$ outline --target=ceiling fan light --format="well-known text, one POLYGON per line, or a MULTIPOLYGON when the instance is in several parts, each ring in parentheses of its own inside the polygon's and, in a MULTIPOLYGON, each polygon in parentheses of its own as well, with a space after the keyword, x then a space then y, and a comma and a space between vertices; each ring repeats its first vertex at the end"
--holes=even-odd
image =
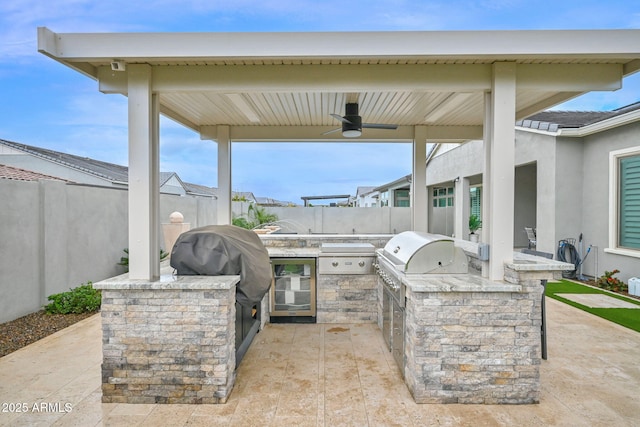
POLYGON ((362 133, 361 130, 357 129, 349 129, 343 131, 343 136, 348 138, 352 138, 361 136, 362 133))

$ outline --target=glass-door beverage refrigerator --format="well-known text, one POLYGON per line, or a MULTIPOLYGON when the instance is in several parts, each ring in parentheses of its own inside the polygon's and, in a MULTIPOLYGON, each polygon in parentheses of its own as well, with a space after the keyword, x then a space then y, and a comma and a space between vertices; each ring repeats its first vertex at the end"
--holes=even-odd
POLYGON ((273 270, 273 281, 270 292, 270 319, 272 323, 315 323, 316 319, 316 258, 272 258, 271 262, 273 270))

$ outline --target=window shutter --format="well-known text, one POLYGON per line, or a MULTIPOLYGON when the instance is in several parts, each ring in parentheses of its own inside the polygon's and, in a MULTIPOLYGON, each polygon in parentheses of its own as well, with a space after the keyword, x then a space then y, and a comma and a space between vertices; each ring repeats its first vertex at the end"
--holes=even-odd
POLYGON ((640 249, 640 156, 632 156, 620 159, 620 199, 619 222, 619 245, 622 247, 640 249))
POLYGON ((481 212, 481 187, 474 187, 470 189, 470 215, 476 215, 477 218, 481 220, 482 219, 481 212))

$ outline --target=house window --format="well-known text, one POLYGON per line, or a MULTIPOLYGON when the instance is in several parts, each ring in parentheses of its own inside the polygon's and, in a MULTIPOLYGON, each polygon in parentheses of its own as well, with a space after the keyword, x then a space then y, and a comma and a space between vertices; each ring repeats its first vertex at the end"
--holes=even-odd
POLYGON ((470 187, 470 215, 475 215, 478 219, 482 220, 481 210, 482 200, 482 187, 470 187))
POLYGON ((409 190, 404 189, 402 190, 397 190, 394 192, 395 202, 395 206, 398 207, 410 207, 410 199, 409 190))
POLYGON ((606 251, 632 256, 640 257, 640 146, 628 149, 615 151, 610 153, 610 201, 609 205, 610 209, 609 247, 606 251))
POLYGON ((388 199, 389 195, 388 191, 383 191, 385 192, 380 193, 380 206, 383 207, 389 206, 389 201, 388 199))
POLYGON ((443 188, 434 188, 433 193, 433 208, 444 207, 452 207, 454 204, 454 187, 445 187, 443 188))

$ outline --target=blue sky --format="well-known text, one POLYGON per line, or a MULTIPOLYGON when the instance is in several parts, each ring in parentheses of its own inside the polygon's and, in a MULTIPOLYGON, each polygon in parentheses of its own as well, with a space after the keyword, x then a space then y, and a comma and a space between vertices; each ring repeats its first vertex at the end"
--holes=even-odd
MULTIPOLYGON (((640 3, 636 0, 586 0, 526 1, 522 0, 436 1, 406 0, 374 1, 248 0, 221 1, 215 0, 156 0, 152 2, 76 0, 15 0, 0 4, 0 138, 126 165, 127 157, 126 100, 122 96, 100 94, 95 82, 38 53, 36 47, 36 27, 45 26, 56 32, 295 31, 571 29, 640 29, 640 3)), ((377 186, 394 180, 411 172, 411 147, 407 144, 272 144, 242 143, 233 145, 233 189, 301 204, 300 196, 330 194, 355 194, 357 186, 377 186)), ((184 181, 216 187, 216 144, 210 141, 201 141, 198 135, 164 118, 161 123, 161 171, 176 171, 184 181)), ((626 79, 620 91, 588 94, 555 108, 575 110, 608 110, 640 101, 640 77, 640 73, 626 79)))

